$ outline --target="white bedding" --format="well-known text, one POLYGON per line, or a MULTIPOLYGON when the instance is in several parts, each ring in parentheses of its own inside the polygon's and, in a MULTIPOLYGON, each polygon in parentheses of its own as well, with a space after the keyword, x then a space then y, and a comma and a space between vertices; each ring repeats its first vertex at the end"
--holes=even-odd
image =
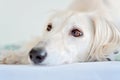
POLYGON ((88 63, 79 63, 66 65, 56 66, 41 66, 25 65, 0 65, 0 80, 120 80, 120 62, 92 62, 88 63))

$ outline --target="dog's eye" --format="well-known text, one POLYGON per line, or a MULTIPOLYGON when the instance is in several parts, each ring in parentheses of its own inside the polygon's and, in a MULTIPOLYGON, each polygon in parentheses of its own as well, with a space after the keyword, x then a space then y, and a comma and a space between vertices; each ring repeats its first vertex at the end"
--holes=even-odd
POLYGON ((78 29, 74 29, 71 31, 71 35, 75 37, 79 37, 83 36, 83 32, 78 29))
POLYGON ((45 30, 50 31, 51 31, 52 27, 52 24, 51 23, 47 25, 47 29, 45 30))

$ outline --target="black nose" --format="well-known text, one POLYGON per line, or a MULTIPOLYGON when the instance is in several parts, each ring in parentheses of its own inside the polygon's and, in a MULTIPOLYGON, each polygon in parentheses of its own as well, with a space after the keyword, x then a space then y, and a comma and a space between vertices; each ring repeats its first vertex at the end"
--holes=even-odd
POLYGON ((47 52, 43 49, 35 48, 31 50, 29 54, 30 59, 36 64, 38 64, 42 62, 43 62, 47 55, 47 52))

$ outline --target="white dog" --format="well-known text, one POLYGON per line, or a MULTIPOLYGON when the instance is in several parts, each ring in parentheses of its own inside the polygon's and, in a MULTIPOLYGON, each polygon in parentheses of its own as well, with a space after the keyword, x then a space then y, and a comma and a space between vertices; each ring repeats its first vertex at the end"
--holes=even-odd
MULTIPOLYGON (((39 38, 38 38, 32 42, 29 43, 25 46, 19 51, 14 51, 16 52, 10 51, 6 52, 3 54, 2 52, 0 59, 0 63, 9 64, 17 64, 15 63, 24 64, 28 64, 30 63, 48 65, 53 65, 64 64, 81 62, 92 61, 98 61, 115 60, 115 59, 114 55, 118 55, 120 50, 120 27, 116 27, 119 25, 115 21, 118 15, 119 14, 115 14, 116 8, 116 4, 114 4, 115 0, 74 0, 72 4, 65 10, 56 12, 55 14, 51 16, 45 25, 45 27, 43 31, 43 37, 39 38)), ((120 1, 116 0, 116 2, 119 1, 118 4, 120 1)))

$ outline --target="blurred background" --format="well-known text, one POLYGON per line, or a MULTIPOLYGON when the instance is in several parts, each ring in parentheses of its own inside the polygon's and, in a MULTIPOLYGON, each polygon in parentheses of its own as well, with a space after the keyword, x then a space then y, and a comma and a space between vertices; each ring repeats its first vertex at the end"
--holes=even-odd
POLYGON ((41 33, 42 28, 44 24, 48 17, 49 12, 55 9, 55 10, 59 10, 60 8, 60 10, 66 8, 67 5, 68 7, 68 5, 72 0, 41 0, 0 0, 0 45, 2 45, 14 43, 25 41, 29 40, 36 36, 39 36, 41 33))

